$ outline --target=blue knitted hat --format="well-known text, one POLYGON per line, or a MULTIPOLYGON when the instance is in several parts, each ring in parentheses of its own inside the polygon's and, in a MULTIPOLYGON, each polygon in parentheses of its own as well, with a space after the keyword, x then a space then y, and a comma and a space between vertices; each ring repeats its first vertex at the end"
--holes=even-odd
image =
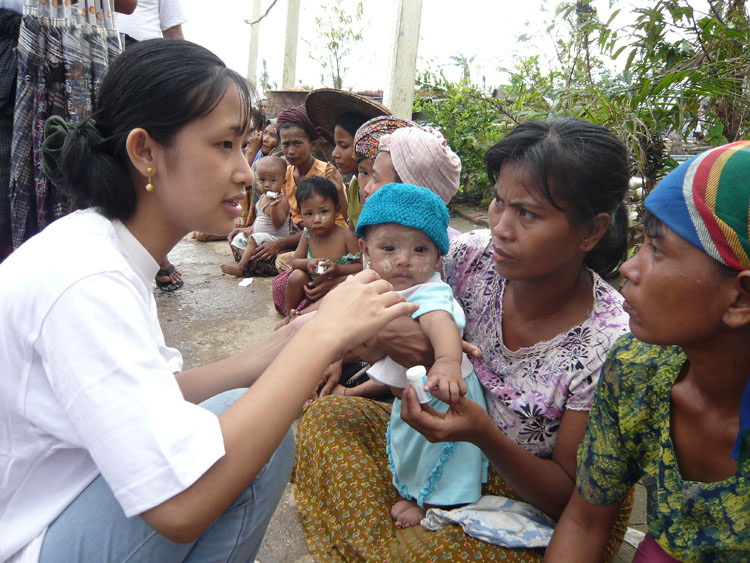
POLYGON ((436 245, 440 251, 441 255, 445 255, 449 248, 449 240, 447 234, 449 215, 446 207, 441 198, 428 189, 408 184, 391 183, 384 186, 367 199, 360 215, 355 233, 360 237, 365 238, 365 226, 392 223, 418 229, 426 234, 436 245))

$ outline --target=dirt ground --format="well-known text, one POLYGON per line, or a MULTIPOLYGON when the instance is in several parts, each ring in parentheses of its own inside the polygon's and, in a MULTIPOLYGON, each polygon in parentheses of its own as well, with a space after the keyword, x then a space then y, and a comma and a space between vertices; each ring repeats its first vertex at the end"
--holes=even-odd
MULTIPOLYGON (((281 318, 274 309, 271 298, 271 278, 255 277, 249 287, 238 286, 239 278, 222 274, 218 264, 233 261, 227 242, 205 243, 186 237, 170 252, 170 260, 182 271, 185 284, 181 289, 169 294, 155 289, 155 296, 167 344, 181 350, 186 368, 207 364, 227 357, 265 339, 281 318)), ((257 560, 263 563, 313 562, 306 548, 294 498, 294 486, 289 484, 271 522, 257 560)), ((459 210, 461 215, 451 218, 451 225, 462 232, 484 226, 485 214, 475 210, 459 210)), ((631 526, 634 530, 645 531, 645 503, 642 486, 638 488, 631 526)), ((635 550, 625 542, 616 561, 620 562, 631 561, 635 550)), ((632 538, 639 538, 635 532, 632 538)))

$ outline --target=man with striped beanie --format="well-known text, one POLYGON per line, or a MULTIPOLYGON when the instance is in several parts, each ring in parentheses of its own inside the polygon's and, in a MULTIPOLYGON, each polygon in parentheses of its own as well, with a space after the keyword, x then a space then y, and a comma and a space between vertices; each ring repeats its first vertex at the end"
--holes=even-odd
POLYGON ((647 532, 632 561, 750 561, 750 141, 740 141, 709 150, 681 164, 658 184, 645 201, 645 241, 638 253, 620 268, 627 282, 622 290, 632 333, 621 336, 611 348, 599 382, 583 441, 578 450, 575 490, 556 528, 544 561, 601 561, 609 532, 622 503, 638 480, 647 488, 647 532))

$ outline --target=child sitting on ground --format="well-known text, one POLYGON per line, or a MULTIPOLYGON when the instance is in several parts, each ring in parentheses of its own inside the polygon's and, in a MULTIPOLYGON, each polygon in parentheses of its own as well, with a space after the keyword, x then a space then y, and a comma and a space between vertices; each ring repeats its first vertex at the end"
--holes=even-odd
POLYGON ((293 270, 286 287, 286 316, 284 324, 291 319, 292 312, 305 296, 304 286, 314 280, 321 277, 330 279, 354 274, 362 270, 362 265, 357 238, 353 232, 347 228, 337 225, 335 221, 339 204, 339 198, 337 190, 333 183, 322 177, 311 177, 302 181, 297 188, 296 197, 304 227, 304 235, 300 240, 292 261, 293 270))
POLYGON ((271 241, 291 235, 291 221, 289 204, 282 191, 284 184, 287 165, 283 159, 275 156, 266 156, 257 161, 257 180, 263 194, 256 203, 256 219, 250 228, 241 230, 232 239, 230 244, 237 264, 221 264, 222 272, 240 277, 247 275, 245 270, 257 247, 265 242, 271 241))
MULTIPOLYGON (((368 199, 359 218, 356 234, 361 237, 360 246, 372 269, 409 300, 421 305, 412 316, 417 319, 433 346, 435 359, 423 388, 452 403, 465 394, 486 409, 483 392, 470 360, 463 354, 461 338, 465 321, 464 313, 438 272, 440 258, 447 253, 449 245, 447 230, 449 219, 447 208, 440 198, 428 189, 407 184, 387 184, 368 199)), ((381 384, 389 385, 395 396, 387 434, 389 462, 394 484, 403 499, 392 507, 391 514, 397 526, 408 527, 418 524, 424 518, 426 507, 459 505, 477 501, 481 495, 481 486, 487 479, 488 461, 476 446, 467 442, 432 443, 401 420, 401 394, 407 383, 405 368, 386 356, 367 371, 371 378, 381 384)), ((450 405, 432 396, 429 406, 440 412, 446 412, 450 405)))

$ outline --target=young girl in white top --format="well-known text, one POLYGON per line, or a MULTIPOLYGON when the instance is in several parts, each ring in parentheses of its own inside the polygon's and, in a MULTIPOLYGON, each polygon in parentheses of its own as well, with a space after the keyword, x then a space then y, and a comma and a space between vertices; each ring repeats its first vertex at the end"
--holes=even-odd
POLYGON ((246 156, 250 86, 211 52, 190 42, 158 39, 133 46, 115 60, 102 83, 93 117, 76 127, 54 117, 46 125, 45 170, 70 193, 80 210, 58 220, 18 249, 0 265, 0 453, 0 561, 121 561, 133 557, 149 561, 180 561, 186 559, 253 560, 292 466, 293 447, 289 427, 329 363, 391 320, 414 309, 373 274, 364 273, 340 285, 284 348, 277 337, 215 364, 183 371, 180 353, 164 344, 151 287, 160 260, 191 230, 224 235, 231 231, 252 174, 246 156), (212 405, 197 404, 214 396, 212 405))

